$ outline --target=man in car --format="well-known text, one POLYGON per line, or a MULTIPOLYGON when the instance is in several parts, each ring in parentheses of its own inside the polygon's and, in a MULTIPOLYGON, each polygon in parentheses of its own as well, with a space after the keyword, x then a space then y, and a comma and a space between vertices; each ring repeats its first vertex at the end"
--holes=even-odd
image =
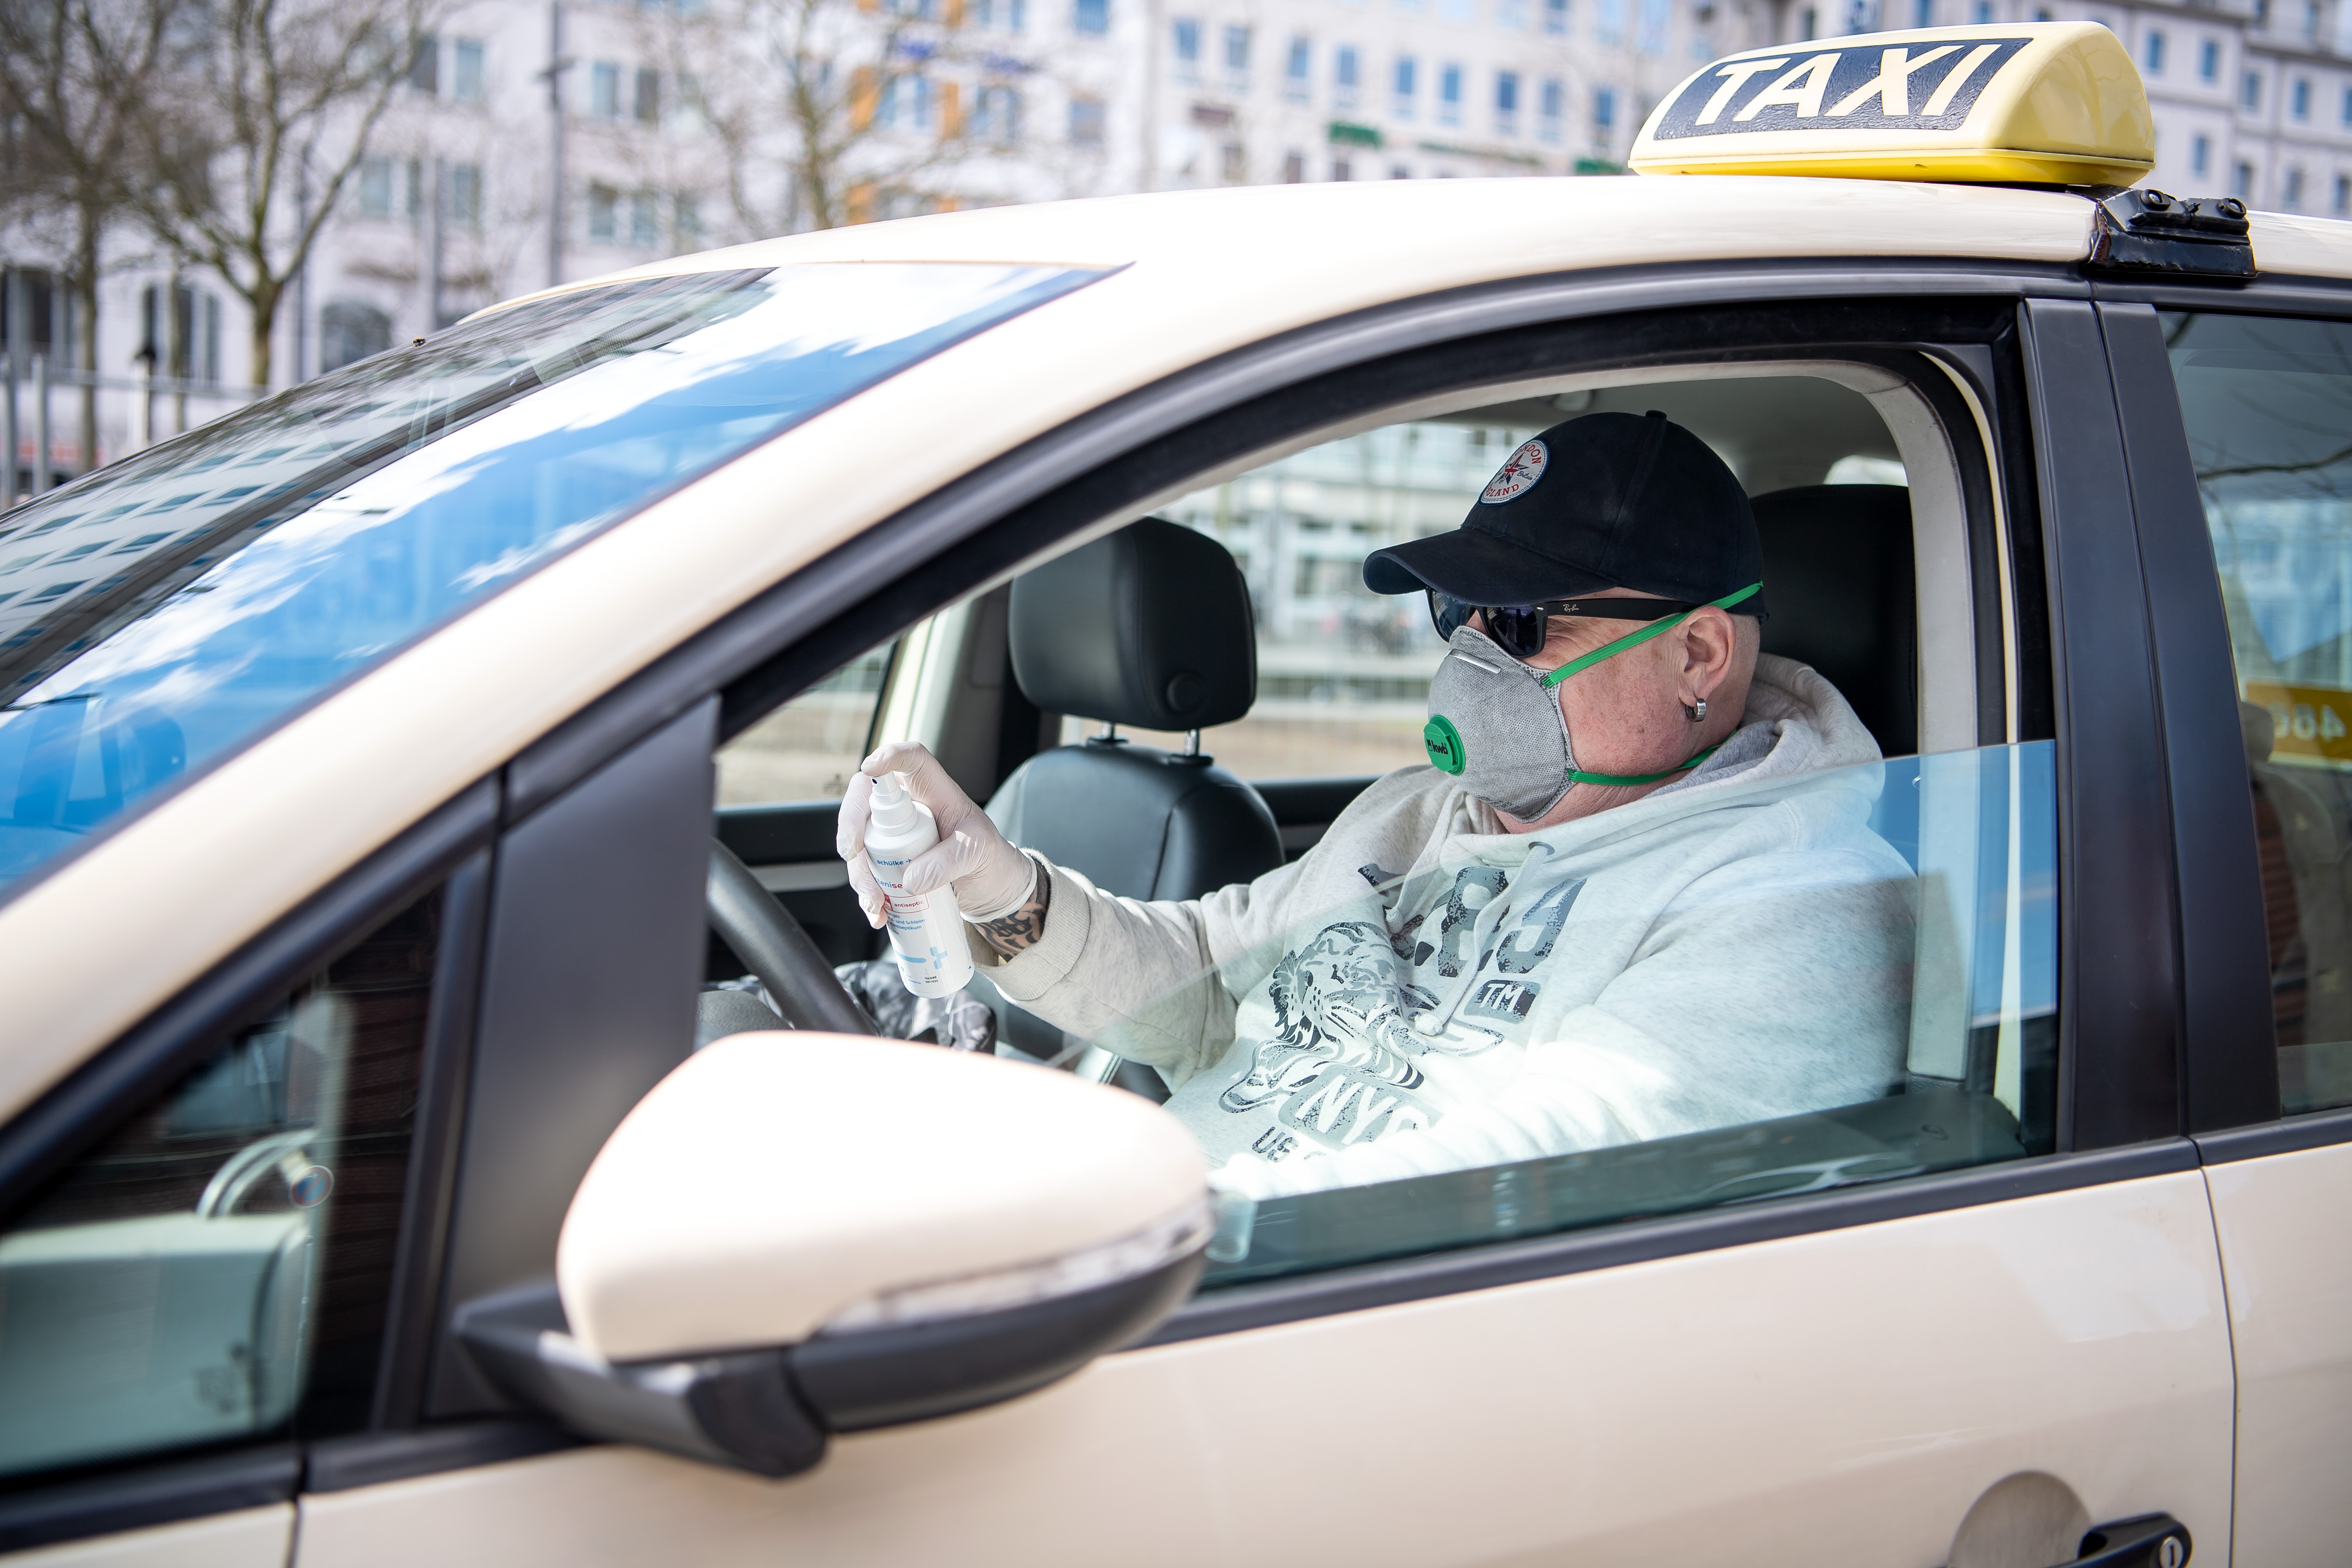
POLYGON ((1909 866, 1866 825, 1879 786, 1876 743, 1836 690, 1808 668, 1759 653, 1761 550, 1745 492, 1709 447, 1661 415, 1596 414, 1555 426, 1517 449, 1454 530, 1375 552, 1363 574, 1377 593, 1424 592, 1449 650, 1431 682, 1430 765, 1400 769, 1366 790, 1301 860, 1194 901, 1148 903, 1114 897, 1010 844, 919 745, 887 745, 866 760, 840 808, 838 844, 870 920, 881 923, 881 895, 859 848, 874 775, 900 771, 937 815, 942 843, 908 868, 911 890, 952 885, 990 977, 1008 1000, 1160 1072, 1226 1187, 1262 1196, 1536 1158, 1857 1102, 1884 1095, 1904 1070, 1913 950, 1909 866))

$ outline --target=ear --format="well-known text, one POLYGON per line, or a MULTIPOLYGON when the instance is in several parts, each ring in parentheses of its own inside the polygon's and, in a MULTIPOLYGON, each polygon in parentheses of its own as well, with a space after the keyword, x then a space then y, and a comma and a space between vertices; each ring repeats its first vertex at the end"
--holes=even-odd
POLYGON ((1725 610, 1709 605, 1691 613, 1681 627, 1677 638, 1683 651, 1680 698, 1686 706, 1700 699, 1711 697, 1731 670, 1736 657, 1737 629, 1731 617, 1725 610))

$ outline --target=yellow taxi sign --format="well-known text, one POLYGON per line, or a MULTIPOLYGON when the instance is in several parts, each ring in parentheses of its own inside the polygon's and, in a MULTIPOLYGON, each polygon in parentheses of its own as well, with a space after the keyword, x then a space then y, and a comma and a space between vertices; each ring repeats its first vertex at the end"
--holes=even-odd
POLYGON ((1636 138, 1629 162, 1642 174, 1763 174, 1959 182, 2130 185, 2154 167, 2154 127, 2143 81, 2120 39, 2100 23, 2060 22, 1908 30, 1751 50, 1716 61, 1687 79, 1659 104, 1636 138))

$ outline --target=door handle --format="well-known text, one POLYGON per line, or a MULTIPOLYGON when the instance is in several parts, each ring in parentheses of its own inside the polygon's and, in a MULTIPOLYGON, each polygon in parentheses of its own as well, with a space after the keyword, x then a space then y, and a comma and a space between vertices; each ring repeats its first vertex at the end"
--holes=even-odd
POLYGON ((2055 1564, 2053 1568, 2181 1568, 2189 1560, 2192 1543, 2187 1528, 2168 1514, 2158 1513, 2096 1526, 2083 1537, 2077 1558, 2070 1563, 2055 1564))

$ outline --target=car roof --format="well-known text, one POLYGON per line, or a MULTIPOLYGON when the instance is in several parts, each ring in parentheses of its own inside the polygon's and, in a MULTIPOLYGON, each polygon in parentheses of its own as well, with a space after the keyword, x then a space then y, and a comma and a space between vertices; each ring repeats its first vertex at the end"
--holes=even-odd
POLYGON ((1342 182, 1235 187, 993 207, 797 235, 656 262, 593 281, 795 262, 1006 261, 1133 267, 1151 275, 1181 272, 1188 287, 1270 301, 1300 296, 1318 319, 1336 302, 1360 308, 1466 284, 1568 270, 1752 258, 1853 257, 1947 257, 2065 264, 2088 255, 2092 205, 2064 193, 2001 187, 1791 177, 1694 176, 1675 178, 1503 178, 1342 182))
MULTIPOLYGON (((1186 285, 1275 301, 1318 284, 1313 302, 1370 306, 1465 284, 1570 270, 1748 259, 1942 258, 2066 265, 2090 254, 2093 204, 2076 193, 1997 185, 1790 176, 1696 175, 1675 177, 1500 178, 1344 182, 1234 187, 984 208, 802 234, 666 259, 494 305, 623 279, 789 263, 866 261, 1026 261, 1139 268, 1149 274, 1181 272, 1186 285)), ((2266 274, 2352 278, 2352 222, 2260 212, 2252 215, 2257 262, 2266 274)))
MULTIPOLYGON (((894 261, 1038 261, 1106 268, 1101 280, 952 346, 690 484, 484 603, 157 805, 0 910, 0 987, 13 1001, 0 1026, 0 1116, 7 1115, 320 889, 656 658, 772 584, 965 473, 1129 392, 1286 330, 1401 300, 1506 280, 1601 269, 1802 258, 1952 258, 2065 266, 2087 256, 2093 204, 2059 191, 1813 178, 1699 177, 1391 182, 1241 188, 989 209, 793 237, 673 259, 597 280, 782 265, 894 261)), ((2352 277, 2352 226, 2263 216, 2255 222, 2255 251, 2264 268, 2352 277)))

